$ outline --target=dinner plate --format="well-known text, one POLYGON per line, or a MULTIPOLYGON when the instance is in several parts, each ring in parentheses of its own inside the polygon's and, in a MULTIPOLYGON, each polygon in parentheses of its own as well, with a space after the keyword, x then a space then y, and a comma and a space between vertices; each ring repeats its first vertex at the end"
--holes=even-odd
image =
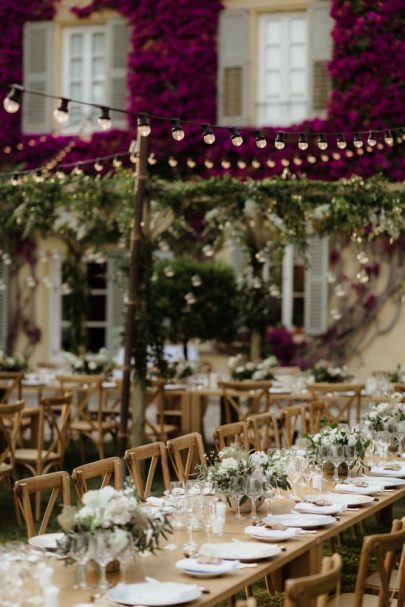
POLYGON ((164 389, 169 391, 172 390, 184 390, 188 387, 184 384, 165 384, 164 387, 164 389))
POLYGON ((343 505, 347 507, 355 507, 369 504, 374 501, 373 497, 366 495, 359 495, 347 493, 348 494, 342 493, 326 493, 322 494, 315 494, 307 496, 310 499, 326 499, 343 505))
MULTIPOLYGON (((300 502, 295 505, 295 510, 300 513, 311 514, 320 514, 331 515, 335 514, 340 513, 346 508, 343 504, 339 503, 332 503, 329 505, 320 506, 309 502, 300 502)), ((329 501, 331 501, 329 497, 329 501)))
POLYGON ((263 526, 256 526, 250 525, 245 528, 244 532, 252 537, 261 541, 272 542, 276 542, 285 541, 293 538, 300 533, 301 529, 293 527, 288 527, 285 529, 273 529, 267 528, 263 526))
MULTIPOLYGON (((400 478, 388 476, 381 476, 375 475, 377 476, 367 476, 366 479, 372 482, 379 484, 383 484, 385 488, 401 487, 405 485, 405 478, 400 478)), ((363 476, 360 480, 364 480, 363 476)))
POLYGON ((150 607, 154 607, 179 604, 188 602, 197 599, 201 596, 201 589, 195 585, 170 582, 146 582, 148 583, 120 584, 109 590, 106 596, 111 601, 127 605, 144 605, 150 607))
POLYGON ((405 478, 405 465, 401 463, 396 464, 401 468, 398 470, 393 470, 387 469, 383 466, 373 466, 370 471, 370 473, 376 476, 394 477, 401 478, 405 478))
POLYGON ((201 563, 196 559, 190 558, 186 558, 176 562, 175 567, 180 570, 189 575, 202 578, 215 577, 227 574, 237 569, 239 565, 239 561, 231 560, 222 560, 217 563, 201 563))
POLYGON ((28 539, 28 543, 34 547, 49 550, 57 550, 57 541, 62 540, 65 536, 65 534, 61 532, 51 533, 41 535, 37 535, 32 537, 28 539))
POLYGON ((207 543, 201 546, 199 553, 203 556, 210 556, 222 559, 226 559, 246 561, 256 561, 256 560, 269 558, 278 555, 281 551, 280 547, 273 545, 266 545, 257 542, 243 541, 237 541, 235 542, 228 542, 212 544, 207 543))
POLYGON ((336 522, 336 518, 330 515, 316 514, 299 514, 289 513, 291 514, 269 515, 265 517, 265 522, 280 523, 290 527, 311 528, 325 526, 336 522))
POLYGON ((338 483, 335 487, 335 491, 340 492, 348 493, 352 493, 360 495, 373 495, 382 492, 384 489, 384 485, 382 484, 369 483, 367 487, 359 487, 353 484, 347 483, 338 483))

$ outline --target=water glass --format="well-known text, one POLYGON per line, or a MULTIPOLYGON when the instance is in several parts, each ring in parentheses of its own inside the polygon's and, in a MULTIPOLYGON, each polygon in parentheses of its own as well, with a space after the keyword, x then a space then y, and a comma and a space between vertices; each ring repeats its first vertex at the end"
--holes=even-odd
POLYGON ((335 444, 337 445, 331 445, 330 450, 330 459, 334 466, 334 480, 336 484, 339 480, 339 467, 345 460, 343 445, 335 444))
POLYGON ((256 503, 259 498, 263 495, 263 480, 261 477, 252 475, 246 479, 245 488, 245 494, 251 499, 252 505, 252 509, 251 514, 249 518, 254 521, 258 519, 256 509, 256 503))
POLYGON ((87 564, 91 557, 90 546, 90 533, 84 533, 82 534, 75 534, 72 538, 70 548, 70 555, 77 562, 76 577, 77 582, 74 587, 76 588, 85 589, 88 587, 87 580, 87 564))
POLYGON ((240 512, 240 502, 242 498, 245 494, 245 479, 241 477, 234 477, 231 481, 229 489, 231 495, 231 499, 233 499, 235 503, 237 508, 235 516, 236 519, 244 519, 240 512))
POLYGON ((348 476, 350 477, 352 474, 352 469, 357 459, 357 454, 355 446, 348 445, 344 445, 344 457, 347 464, 348 470, 348 476))
POLYGON ((106 577, 106 565, 113 560, 115 556, 113 547, 112 534, 110 531, 97 531, 95 535, 91 537, 92 551, 92 557, 100 567, 100 577, 98 587, 101 593, 105 593, 109 587, 109 583, 106 577))

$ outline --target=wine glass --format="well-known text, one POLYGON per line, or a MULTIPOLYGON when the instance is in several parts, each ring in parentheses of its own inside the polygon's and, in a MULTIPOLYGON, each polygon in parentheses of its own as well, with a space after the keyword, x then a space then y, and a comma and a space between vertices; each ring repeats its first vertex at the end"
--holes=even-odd
POLYGON ((375 446, 378 454, 384 462, 386 460, 388 452, 388 448, 390 441, 390 436, 389 432, 384 430, 385 431, 379 431, 375 432, 374 439, 375 446))
POLYGON ((183 549, 184 553, 188 556, 193 556, 197 553, 199 548, 197 543, 193 540, 193 529, 197 529, 199 522, 198 510, 199 508, 199 501, 194 497, 190 497, 185 498, 183 505, 183 514, 188 534, 188 538, 187 542, 183 545, 183 549))
POLYGON ((203 500, 200 504, 200 519, 201 525, 205 528, 207 539, 207 543, 211 542, 210 541, 210 530, 213 522, 215 518, 215 499, 209 500, 203 500))
POLYGON ((70 547, 70 554, 77 564, 76 571, 76 579, 77 581, 73 588, 85 589, 88 587, 87 580, 87 564, 91 557, 90 550, 90 533, 83 533, 81 534, 74 534, 72 537, 70 547))
POLYGON ((245 518, 240 514, 240 503, 241 499, 245 494, 245 487, 246 483, 244 477, 234 477, 231 481, 229 488, 232 497, 236 503, 237 509, 235 516, 236 519, 241 519, 245 518))
POLYGON ((343 445, 335 444, 336 445, 331 445, 330 450, 330 459, 334 466, 334 482, 338 484, 339 478, 339 468, 340 464, 344 462, 344 454, 343 445))
POLYGON ((127 565, 129 561, 133 558, 135 552, 135 548, 132 535, 128 532, 127 532, 123 543, 120 547, 116 552, 115 555, 120 564, 120 582, 125 584, 127 581, 126 577, 127 575, 127 565))
POLYGON ((264 490, 266 498, 267 506, 267 514, 270 515, 271 500, 275 495, 278 489, 277 482, 276 484, 274 479, 272 471, 268 470, 265 474, 264 479, 264 490))
POLYGON ((344 445, 344 457, 348 467, 348 477, 350 478, 352 475, 352 469, 356 461, 357 457, 356 450, 355 446, 349 445, 344 445))
POLYGON ((92 538, 92 558, 96 561, 100 568, 100 575, 98 587, 101 593, 105 593, 109 587, 109 583, 106 577, 106 565, 114 559, 114 552, 112 542, 112 535, 110 531, 106 530, 104 531, 97 531, 95 535, 92 538))
POLYGON ((245 485, 245 494, 251 499, 252 505, 252 509, 251 514, 249 518, 255 521, 258 519, 256 509, 256 503, 259 498, 263 495, 263 480, 261 476, 250 475, 252 476, 247 477, 245 485))

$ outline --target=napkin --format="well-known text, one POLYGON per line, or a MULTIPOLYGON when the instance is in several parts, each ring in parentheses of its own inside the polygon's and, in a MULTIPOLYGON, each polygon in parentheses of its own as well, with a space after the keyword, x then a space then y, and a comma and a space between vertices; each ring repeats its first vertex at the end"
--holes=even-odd
POLYGON ((370 483, 365 486, 359 486, 354 484, 346 483, 338 483, 335 487, 335 491, 340 491, 361 494, 365 495, 382 492, 384 491, 384 484, 376 483, 370 483))
POLYGON ((320 506, 313 503, 307 502, 300 502, 295 505, 295 510, 298 512, 314 514, 323 514, 327 515, 329 514, 333 514, 337 512, 342 512, 346 510, 346 506, 343 504, 331 504, 324 506, 320 506))
POLYGON ((164 499, 165 498, 161 497, 149 496, 146 501, 149 505, 157 507, 162 507, 164 504, 164 499))
POLYGON ((286 527, 283 529, 272 529, 265 526, 248 525, 244 530, 245 534, 256 536, 254 537, 259 537, 277 539, 284 539, 287 535, 287 537, 291 537, 299 534, 303 529, 296 527, 286 527))

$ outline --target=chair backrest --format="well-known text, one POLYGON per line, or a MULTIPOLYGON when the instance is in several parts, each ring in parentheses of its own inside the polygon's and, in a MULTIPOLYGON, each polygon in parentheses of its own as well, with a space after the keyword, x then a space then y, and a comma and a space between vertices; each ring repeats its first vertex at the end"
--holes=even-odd
POLYGON ((164 443, 159 441, 145 445, 132 448, 127 450, 124 457, 134 482, 137 493, 139 496, 145 499, 149 496, 159 463, 161 468, 163 481, 165 489, 169 489, 170 481, 167 453, 164 443))
POLYGON ((394 384, 394 391, 396 392, 405 393, 405 383, 398 383, 394 384))
POLYGON ((320 400, 313 400, 305 405, 306 419, 307 430, 310 434, 314 434, 320 431, 321 420, 326 417, 329 421, 328 414, 328 410, 325 402, 320 400))
POLYGON ((195 464, 206 464, 207 462, 203 439, 200 433, 194 432, 178 437, 176 437, 167 441, 167 447, 177 479, 183 481, 187 481, 190 475, 194 473, 195 464))
POLYGON ((340 555, 336 553, 329 557, 322 558, 321 572, 317 574, 291 579, 287 579, 285 583, 285 596, 284 607, 311 607, 316 598, 316 607, 326 607, 328 600, 328 593, 334 590, 339 591, 340 579, 342 563, 340 555))
POLYGON ((306 419, 304 406, 298 405, 291 405, 282 410, 281 417, 284 447, 291 447, 298 433, 306 431, 306 419))
POLYGON ((242 381, 219 382, 218 385, 221 390, 224 403, 225 417, 227 423, 231 423, 234 418, 235 412, 239 421, 243 421, 247 416, 263 411, 267 411, 270 407, 270 390, 272 383, 271 381, 256 381, 246 380, 242 381), (248 399, 248 408, 246 412, 243 411, 241 405, 241 399, 248 399))
POLYGON ((13 470, 14 468, 14 451, 20 427, 22 412, 26 402, 22 400, 12 404, 0 404, 0 411, 0 478, 1 476, 2 464, 10 464, 13 470))
POLYGON ((122 489, 123 483, 121 461, 120 457, 111 457, 76 467, 72 472, 72 478, 78 499, 81 501, 83 495, 88 489, 86 481, 99 478, 101 482, 97 488, 102 488, 110 484, 111 480, 113 480, 115 490, 122 489))
POLYGON ((328 410, 328 416, 332 424, 337 423, 350 421, 353 407, 355 411, 356 422, 360 421, 361 411, 361 394, 364 384, 334 383, 320 382, 307 384, 307 388, 311 393, 314 400, 324 400, 328 410))
POLYGON ((14 488, 18 506, 26 524, 28 537, 45 533, 53 510, 59 496, 63 505, 71 505, 70 482, 70 476, 65 470, 51 473, 23 479, 16 481, 14 488), (50 492, 50 494, 42 520, 40 521, 38 531, 36 530, 34 520, 31 502, 31 496, 37 496, 37 494, 47 493, 50 492))
POLYGON ((247 419, 249 441, 250 445, 256 450, 260 450, 265 451, 270 448, 281 448, 281 442, 279 424, 279 418, 269 412, 265 413, 250 415, 247 419))
POLYGON ((1 394, 2 398, 1 402, 7 402, 12 392, 16 390, 18 400, 22 400, 22 381, 25 373, 19 372, 4 371, 0 373, 0 381, 2 384, 2 391, 5 391, 1 394), (2 394, 7 394, 6 399, 2 394), (6 388, 8 383, 8 389, 6 388))
POLYGON ((68 393, 63 396, 43 398, 40 403, 40 417, 38 439, 37 447, 38 451, 38 457, 45 461, 47 460, 50 454, 57 454, 62 462, 69 436, 70 424, 70 414, 72 398, 72 394, 68 393), (50 433, 50 441, 46 446, 46 440, 45 433, 48 429, 50 433))
POLYGON ((232 444, 238 444, 249 450, 249 444, 248 427, 246 422, 240 421, 228 424, 224 424, 215 428, 214 427, 213 436, 216 449, 219 451, 232 444))
POLYGON ((102 384, 106 377, 101 374, 96 375, 88 374, 59 374, 55 377, 59 383, 62 394, 73 393, 74 397, 74 411, 73 415, 74 419, 83 420, 87 422, 97 430, 97 425, 89 413, 89 406, 94 397, 96 400, 96 408, 98 415, 98 422, 102 422, 102 384))

